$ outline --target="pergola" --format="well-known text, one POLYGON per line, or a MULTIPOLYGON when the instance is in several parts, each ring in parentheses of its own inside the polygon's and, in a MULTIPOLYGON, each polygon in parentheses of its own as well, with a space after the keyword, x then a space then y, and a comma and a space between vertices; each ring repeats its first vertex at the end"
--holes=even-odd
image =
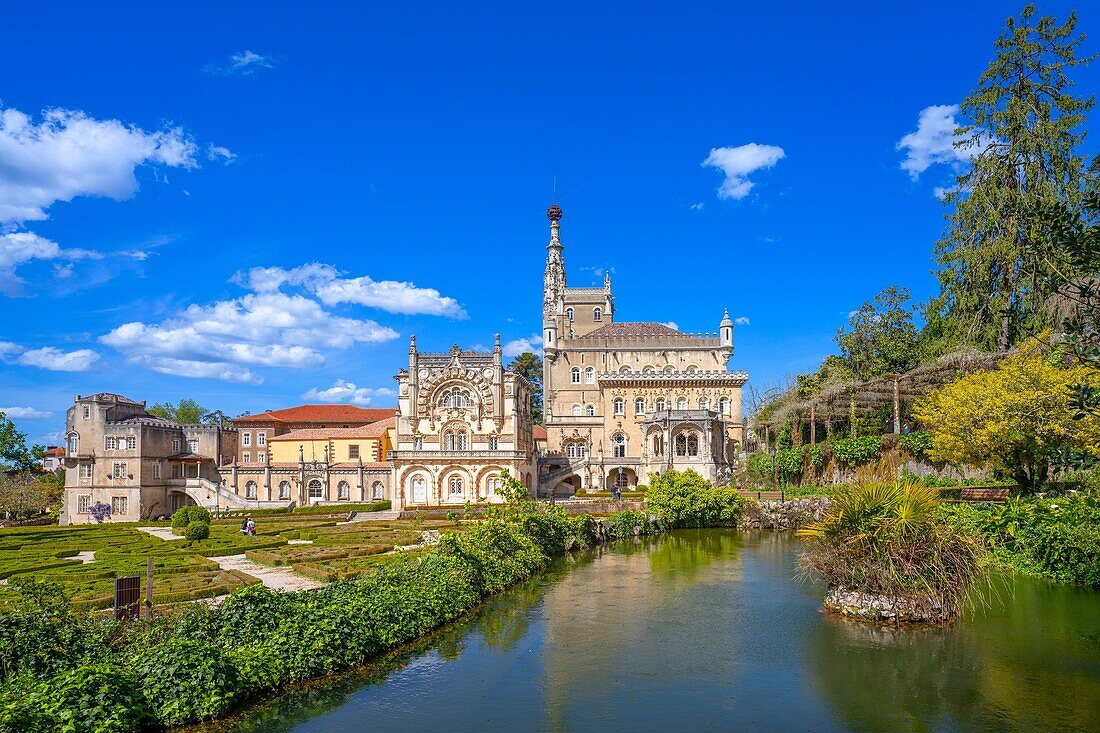
POLYGON ((764 434, 766 444, 770 432, 790 419, 794 427, 793 434, 795 445, 799 443, 802 419, 809 419, 811 443, 816 443, 816 426, 823 420, 830 435, 833 421, 851 418, 856 413, 887 406, 892 408, 894 434, 901 431, 901 400, 913 400, 968 373, 992 370, 1007 353, 990 353, 973 350, 960 350, 923 364, 907 372, 886 375, 866 381, 827 384, 819 394, 803 399, 796 398, 791 390, 770 405, 765 419, 754 418, 756 435, 764 434))

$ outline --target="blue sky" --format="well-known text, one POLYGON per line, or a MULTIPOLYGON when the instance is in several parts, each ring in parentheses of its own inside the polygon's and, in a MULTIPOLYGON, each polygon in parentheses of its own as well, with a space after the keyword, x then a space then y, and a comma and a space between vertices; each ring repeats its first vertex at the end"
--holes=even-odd
MULTIPOLYGON (((953 110, 991 58, 993 40, 1019 3, 891 3, 691 4, 399 4, 358 10, 268 2, 161 4, 17 4, 0 12, 0 173, 0 404, 35 441, 61 429, 74 393, 115 391, 152 402, 192 397, 229 415, 324 399, 391 405, 392 376, 404 362, 410 333, 424 350, 520 341, 538 333, 548 205, 556 178, 569 282, 586 285, 613 271, 618 320, 670 320, 686 331, 715 331, 725 306, 739 319, 733 367, 747 369, 758 388, 817 366, 849 312, 890 284, 906 285, 919 300, 936 293, 931 250, 944 222, 935 189, 949 185, 959 161, 947 147, 953 110)), ((1076 75, 1083 94, 1097 90, 1096 66, 1076 75)), ((1080 30, 1100 29, 1100 14, 1085 7, 1080 30)), ((1041 10, 1064 18, 1072 5, 1044 2, 1041 10)))

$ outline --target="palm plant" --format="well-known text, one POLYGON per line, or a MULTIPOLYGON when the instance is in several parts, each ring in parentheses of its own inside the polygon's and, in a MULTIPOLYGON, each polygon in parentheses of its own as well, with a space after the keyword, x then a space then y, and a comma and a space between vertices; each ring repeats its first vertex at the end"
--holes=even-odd
POLYGON ((799 559, 799 568, 803 573, 822 577, 835 589, 853 591, 888 600, 918 611, 923 617, 950 618, 959 612, 976 577, 982 549, 978 542, 949 525, 938 511, 939 501, 937 491, 908 476, 894 481, 874 474, 862 474, 849 489, 834 496, 824 518, 798 531, 797 535, 804 540, 804 549, 799 559))

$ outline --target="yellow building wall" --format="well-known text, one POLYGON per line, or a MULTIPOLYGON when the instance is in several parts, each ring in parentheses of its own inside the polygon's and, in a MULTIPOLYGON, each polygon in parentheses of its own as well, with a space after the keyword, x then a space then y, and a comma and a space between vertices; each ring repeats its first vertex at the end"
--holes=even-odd
POLYGON ((269 442, 270 463, 291 463, 299 461, 299 445, 302 449, 305 461, 323 460, 327 448, 330 462, 354 462, 358 459, 350 457, 350 446, 359 445, 359 454, 364 463, 385 460, 385 452, 392 449, 392 428, 380 438, 340 438, 329 440, 322 439, 306 440, 274 440, 269 442))

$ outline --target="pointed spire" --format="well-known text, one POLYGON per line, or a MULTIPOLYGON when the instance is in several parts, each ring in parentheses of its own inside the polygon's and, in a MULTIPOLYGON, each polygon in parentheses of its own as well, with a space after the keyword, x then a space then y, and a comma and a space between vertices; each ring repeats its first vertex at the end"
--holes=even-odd
POLYGON ((720 324, 720 326, 732 326, 733 324, 732 320, 731 320, 728 312, 728 308, 724 309, 724 314, 720 324))

